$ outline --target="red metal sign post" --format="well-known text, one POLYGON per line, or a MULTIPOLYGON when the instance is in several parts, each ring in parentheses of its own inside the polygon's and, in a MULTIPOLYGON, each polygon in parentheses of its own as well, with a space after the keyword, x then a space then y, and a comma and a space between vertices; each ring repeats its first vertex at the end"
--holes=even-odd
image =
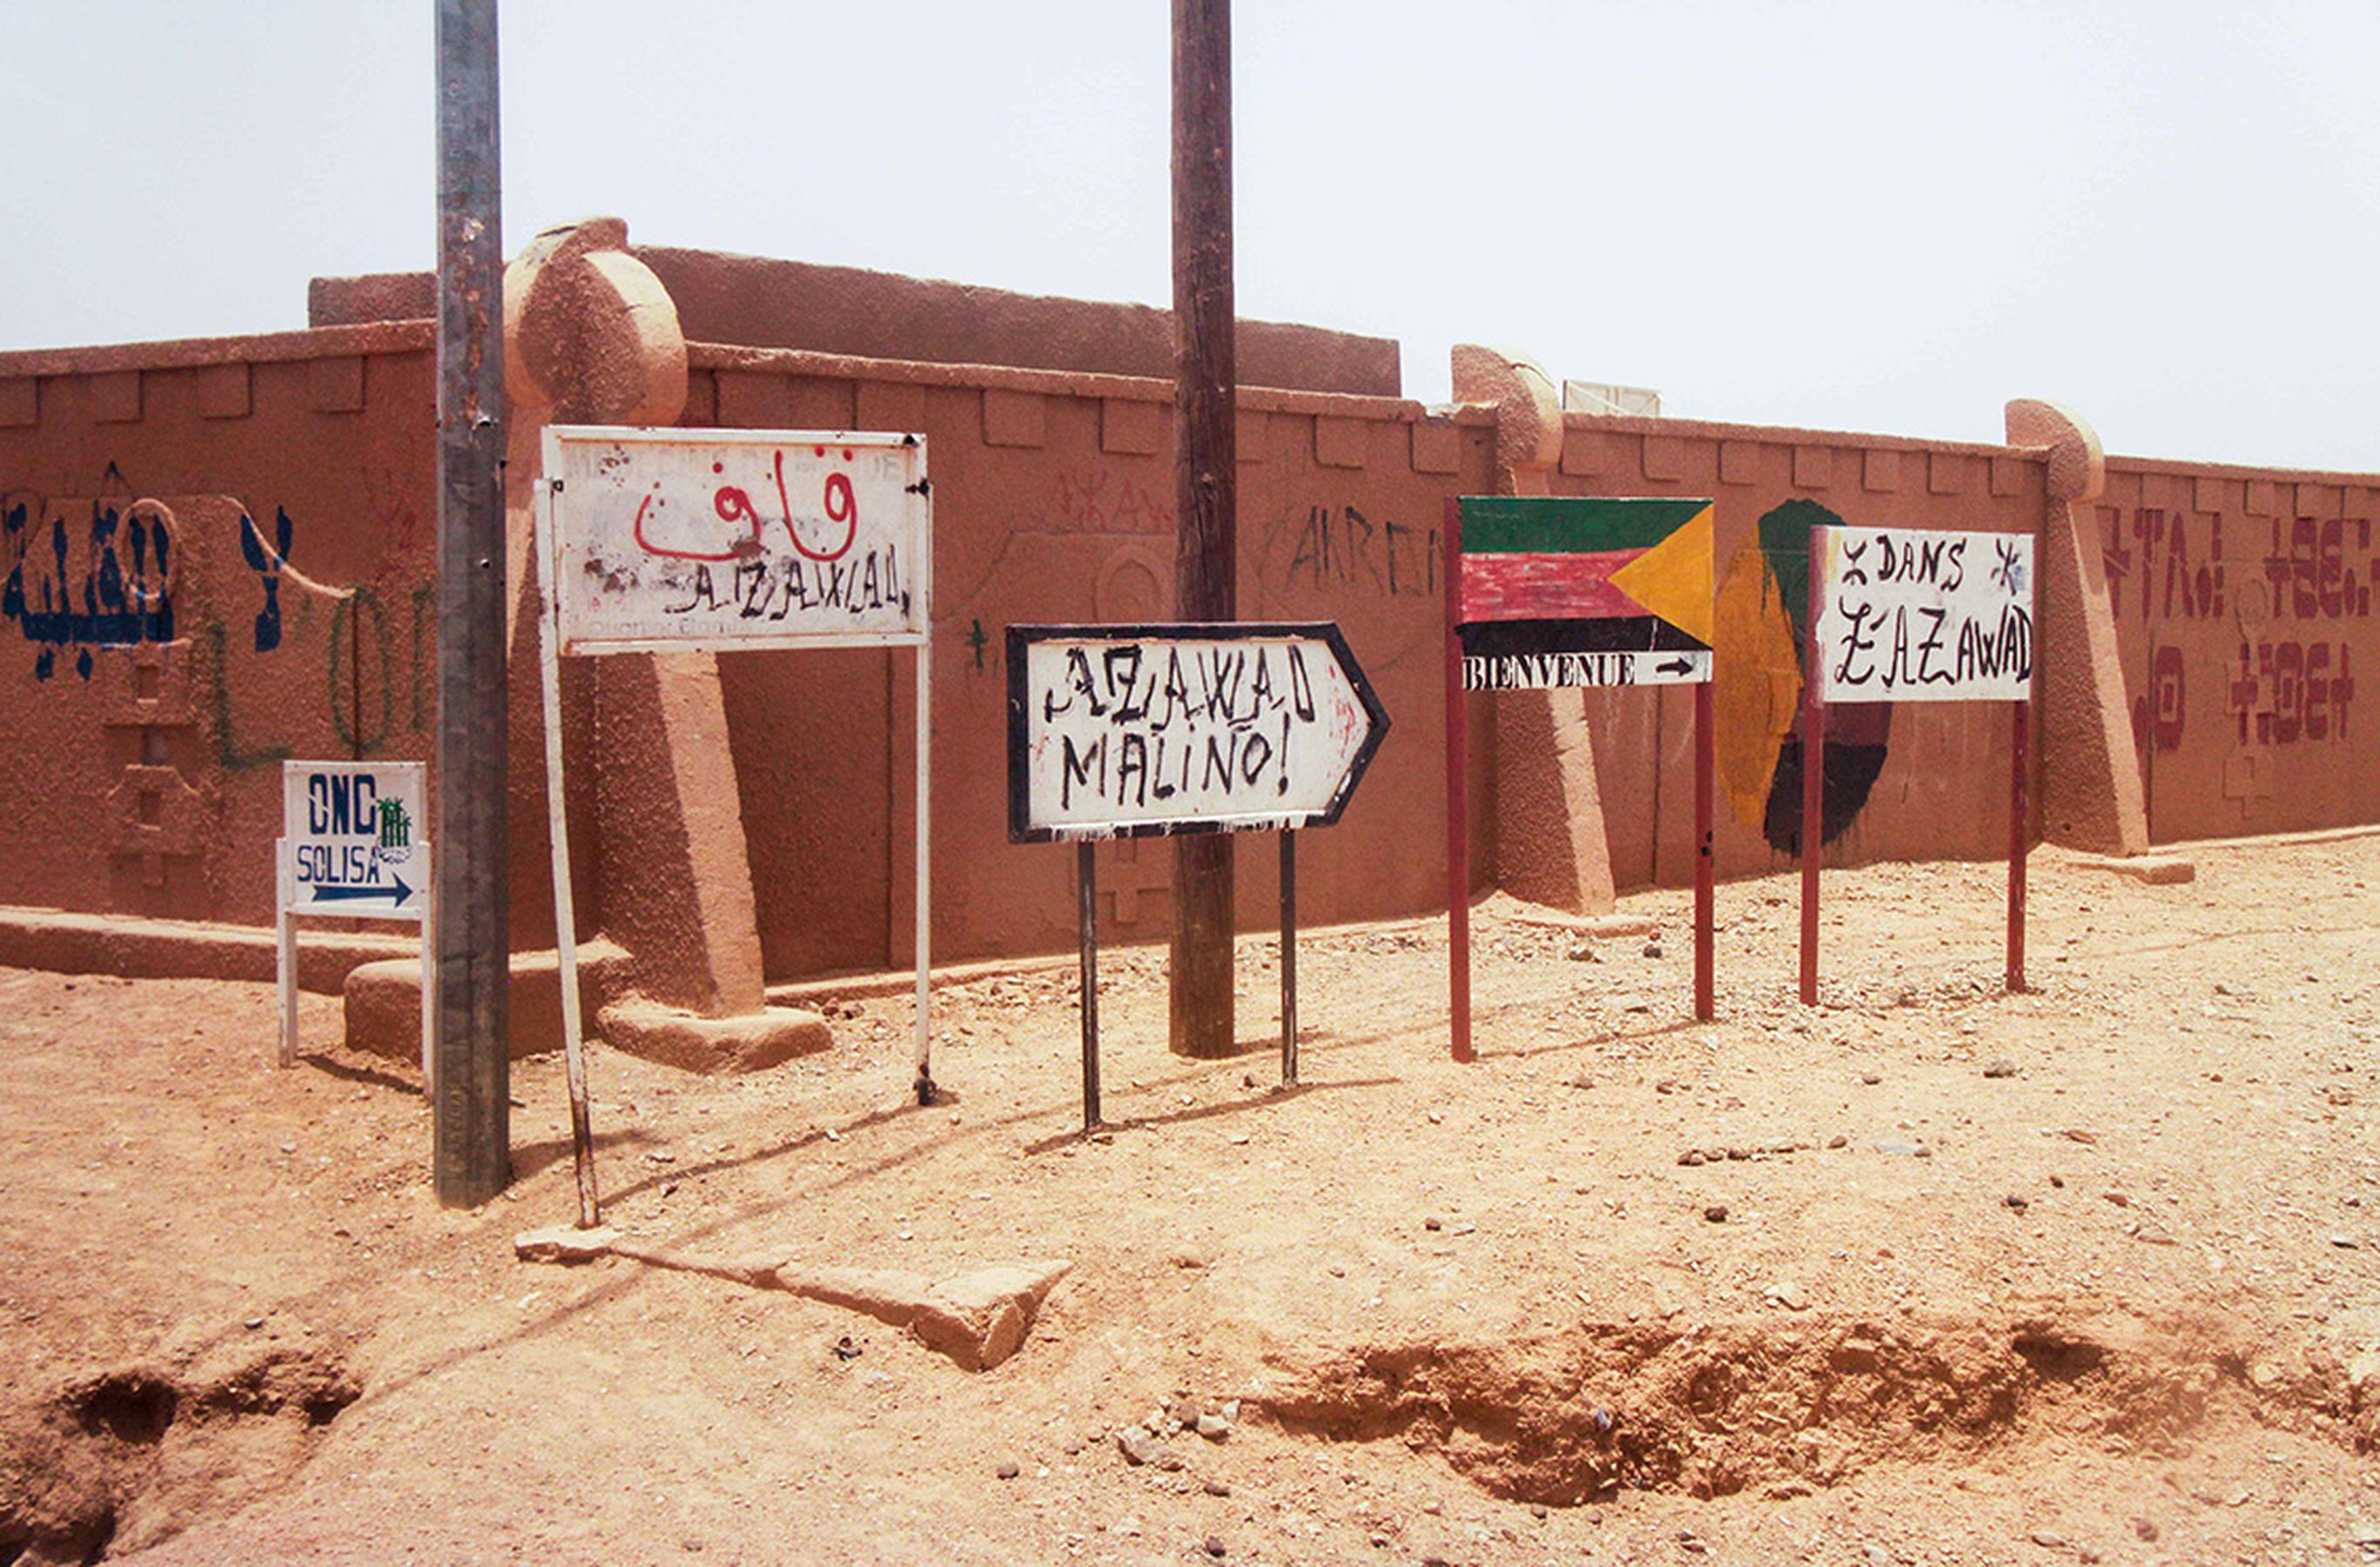
POLYGON ((1818 915, 1822 835, 1826 711, 1820 662, 1823 655, 1817 613, 1824 592, 1823 557, 1817 529, 1812 529, 1808 559, 1802 734, 1803 805, 1800 849, 1802 863, 1799 997, 1804 1006, 1816 1004, 1818 915))
POLYGON ((1465 1064, 1475 1060, 1471 1036, 1469 906, 1470 873, 1467 810, 1467 702, 1462 676, 1463 647, 1460 638, 1462 507, 1459 498, 1448 497, 1444 504, 1441 535, 1444 553, 1447 770, 1451 1020, 1453 1061, 1465 1064))
POLYGON ((1715 746, 1711 696, 1713 502, 1680 497, 1506 497, 1448 498, 1441 530, 1446 588, 1447 762, 1451 1027, 1453 1059, 1474 1061, 1470 1004, 1467 691, 1694 684, 1695 697, 1695 1016, 1713 1016, 1713 813, 1715 746))
POLYGON ((1803 785, 1800 1000, 1815 1005, 1818 892, 1823 847, 1826 711, 1830 700, 1867 703, 1912 700, 2010 700, 2011 724, 2005 985, 2011 993, 2024 989, 2024 927, 2029 824, 2029 777, 2038 591, 2032 537, 2026 535, 1837 526, 1810 529, 1802 723, 1803 785))

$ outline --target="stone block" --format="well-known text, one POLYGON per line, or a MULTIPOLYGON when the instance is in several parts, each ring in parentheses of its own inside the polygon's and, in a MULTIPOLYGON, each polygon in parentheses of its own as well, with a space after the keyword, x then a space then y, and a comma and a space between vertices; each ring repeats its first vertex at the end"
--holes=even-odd
POLYGON ((985 445, 1037 449, 1046 444, 1046 399, 1042 395, 1002 388, 986 388, 982 395, 982 435, 985 445))
POLYGON ((1111 397, 1102 399, 1100 408, 1100 441, 1103 453, 1121 455, 1156 455, 1165 448, 1172 410, 1170 405, 1148 401, 1111 397))

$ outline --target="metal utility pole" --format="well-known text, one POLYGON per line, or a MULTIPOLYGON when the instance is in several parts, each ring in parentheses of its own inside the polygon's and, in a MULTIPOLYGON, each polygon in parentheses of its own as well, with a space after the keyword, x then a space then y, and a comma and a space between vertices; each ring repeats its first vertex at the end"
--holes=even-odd
MULTIPOLYGON (((1235 613, 1235 311, 1233 292, 1230 0, 1172 0, 1172 224, 1176 385, 1177 616, 1184 621, 1230 621, 1235 613)), ((1175 838, 1169 1045, 1174 1053, 1196 1057, 1226 1056, 1235 1050, 1233 991, 1233 866, 1232 834, 1209 832, 1175 838)))
POLYGON ((438 231, 438 726, 436 758, 434 933, 437 945, 432 1067, 434 1186, 442 1205, 476 1206, 494 1197, 509 1182, 508 930, 505 778, 507 730, 503 273, 497 0, 437 0, 438 231))

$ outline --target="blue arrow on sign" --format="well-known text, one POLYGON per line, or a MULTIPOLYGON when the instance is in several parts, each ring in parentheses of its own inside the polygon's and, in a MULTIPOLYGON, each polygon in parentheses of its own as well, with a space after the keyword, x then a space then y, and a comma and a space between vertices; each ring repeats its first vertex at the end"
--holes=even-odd
POLYGON ((403 904, 414 891, 399 877, 393 878, 393 887, 334 887, 316 885, 312 901, 352 901, 388 898, 393 907, 403 904))

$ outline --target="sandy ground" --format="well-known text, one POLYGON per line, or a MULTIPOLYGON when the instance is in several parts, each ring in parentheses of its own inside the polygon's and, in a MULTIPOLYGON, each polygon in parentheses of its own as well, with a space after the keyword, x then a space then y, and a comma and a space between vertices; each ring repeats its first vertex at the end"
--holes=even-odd
POLYGON ((613 1257, 571 1269, 516 1260, 514 1234, 576 1213, 561 1061, 516 1066, 516 1186, 480 1212, 443 1211, 429 1194, 427 1113, 411 1067, 342 1051, 335 998, 306 998, 307 1059, 275 1071, 269 988, 0 973, 0 1561, 894 1562, 2345 1562, 2380 1560, 2380 1156, 2378 837, 2193 850, 2195 882, 2152 887, 2046 851, 2034 858, 2029 994, 2001 993, 2001 867, 1927 865, 1828 873, 1822 1006, 1796 1004, 1791 880, 1719 889, 1719 1021, 1694 1024, 1685 897, 1630 897, 1621 912, 1658 933, 1583 935, 1498 900, 1475 920, 1480 1061, 1457 1067, 1446 1052, 1443 920, 1314 931, 1301 942, 1302 1085, 1279 1088, 1274 941, 1243 941, 1242 1058, 1196 1063, 1165 1052, 1162 952, 1108 953, 1102 991, 1107 1134, 1083 1137, 1072 966, 977 978, 938 991, 938 1105, 911 1103, 906 1000, 859 1002, 829 1052, 743 1078, 699 1078, 590 1049, 605 1218, 641 1245, 941 1275, 1038 1257, 1071 1263, 1013 1359, 974 1373, 886 1324, 827 1304, 613 1257))

